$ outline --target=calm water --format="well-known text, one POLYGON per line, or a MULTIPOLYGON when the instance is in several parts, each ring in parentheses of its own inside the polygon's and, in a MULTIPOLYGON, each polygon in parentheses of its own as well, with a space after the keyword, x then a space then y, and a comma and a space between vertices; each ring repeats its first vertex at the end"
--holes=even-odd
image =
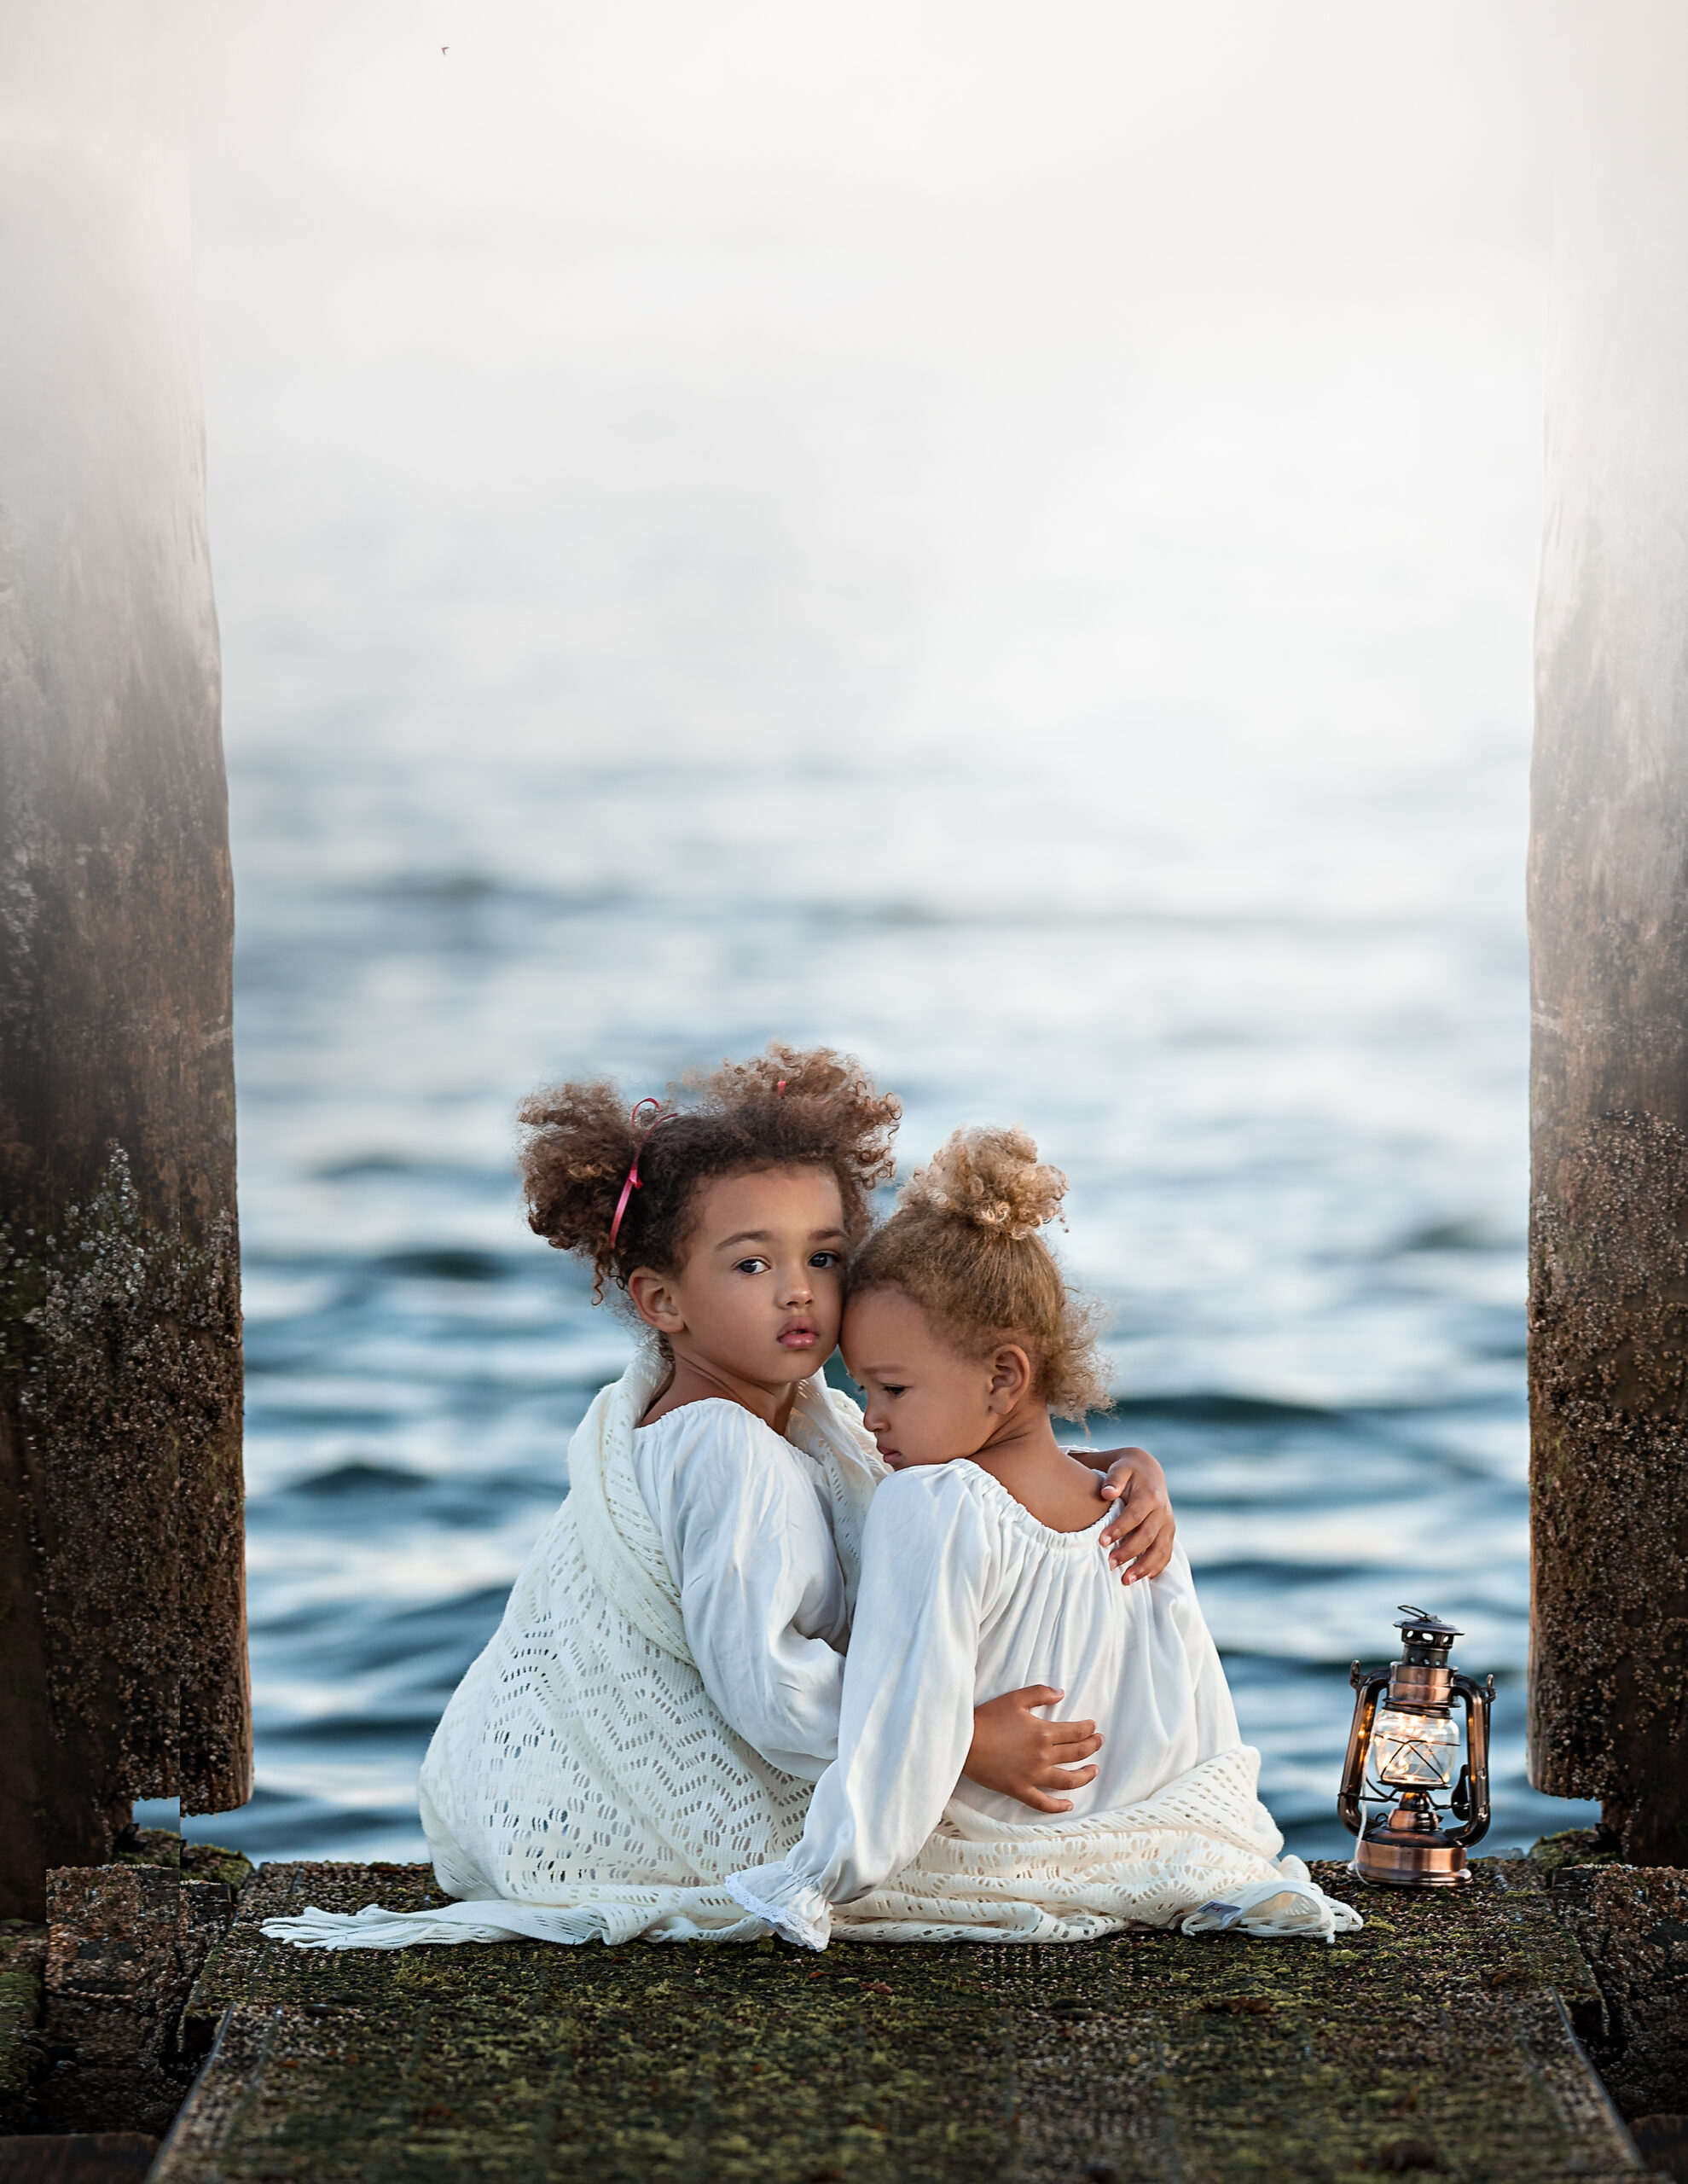
POLYGON ((1384 1658, 1400 1600, 1462 1623, 1461 1660, 1500 1676, 1497 1843, 1581 1816, 1526 1790, 1519 1738, 1527 1604, 1523 1336, 1525 1017, 1521 884, 1540 435, 1540 267, 1528 261, 414 264, 276 258, 206 264, 205 335, 237 883, 257 1799, 194 1830, 265 1855, 415 1855, 414 1772, 432 1723, 564 1485, 567 1435, 629 1337, 522 1224, 510 1171, 514 1103, 543 1078, 610 1071, 635 1095, 774 1035, 851 1047, 906 1098, 911 1160, 958 1122, 1022 1121, 1073 1180, 1069 1263, 1114 1310, 1119 1433, 1160 1453, 1270 1802, 1296 1848, 1330 1850, 1352 1657, 1384 1658))

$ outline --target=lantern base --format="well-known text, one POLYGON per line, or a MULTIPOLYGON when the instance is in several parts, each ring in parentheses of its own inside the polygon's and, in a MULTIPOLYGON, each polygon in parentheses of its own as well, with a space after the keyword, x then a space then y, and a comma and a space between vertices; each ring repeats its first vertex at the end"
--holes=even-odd
POLYGON ((1349 1868, 1365 1884, 1378 1887, 1453 1889, 1470 1884, 1471 1876, 1463 1846, 1434 1840, 1391 1839, 1361 1837, 1349 1868))

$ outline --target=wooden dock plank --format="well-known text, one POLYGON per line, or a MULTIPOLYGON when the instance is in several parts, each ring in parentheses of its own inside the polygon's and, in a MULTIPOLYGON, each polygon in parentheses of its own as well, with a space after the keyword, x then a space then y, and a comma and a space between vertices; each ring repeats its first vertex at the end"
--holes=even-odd
MULTIPOLYGON (((1258 2184, 1432 2170, 1439 2178, 1528 2184, 1636 2177, 1640 2159, 1582 2052, 1575 2027, 1598 2030, 1600 1995, 1575 1943, 1552 1914, 1540 1872, 1523 1861, 1482 1861, 1463 1896, 1363 1896, 1368 1926, 1332 1945, 1140 1933, 1070 1948, 835 1946, 820 1958, 779 1944, 563 1949, 530 1943, 318 1955, 264 1941, 257 1922, 308 1900, 340 1909, 437 1901, 426 1867, 268 1866, 246 1890, 235 1927, 207 1961, 189 2007, 220 2024, 218 2043, 154 2171, 154 2184, 1258 2184)), ((1355 1886, 1339 1866, 1319 1871, 1334 1893, 1355 1886)))

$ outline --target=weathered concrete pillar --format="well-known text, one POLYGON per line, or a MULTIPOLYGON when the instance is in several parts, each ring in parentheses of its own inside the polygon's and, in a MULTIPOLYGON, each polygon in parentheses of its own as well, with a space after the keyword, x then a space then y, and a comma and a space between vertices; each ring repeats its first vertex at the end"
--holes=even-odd
POLYGON ((243 1604, 240 1348, 230 1012, 231 897, 219 722, 218 654, 205 529, 202 437, 185 187, 161 158, 0 137, 0 1915, 41 1916, 47 1867, 105 1861, 135 1796, 179 1794, 189 1810, 227 1809, 251 1794, 243 1604))
POLYGON ((1674 0, 1576 0, 1567 17, 1547 414, 1547 505, 1538 624, 1538 701, 1529 882, 1534 1017, 1531 1311, 1533 1631, 1530 1704, 1532 1780, 1552 1794, 1598 1798, 1634 1862, 1688 1864, 1688 12, 1674 0))

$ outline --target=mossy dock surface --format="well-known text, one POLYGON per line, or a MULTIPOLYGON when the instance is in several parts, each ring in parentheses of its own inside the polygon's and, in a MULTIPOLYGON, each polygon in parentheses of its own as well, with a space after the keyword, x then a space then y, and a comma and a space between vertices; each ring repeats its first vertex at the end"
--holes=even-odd
POLYGON ((780 1944, 566 1949, 527 1943, 308 1954, 262 1938, 258 1920, 301 1905, 415 1907, 437 1899, 426 1867, 271 1865, 246 1890, 235 1926, 206 1963, 189 2012, 218 2028, 218 2045, 154 2171, 160 2184, 392 2184, 397 2179, 667 2184, 979 2184, 1012 2179, 1262 2184, 1426 2169, 1448 2180, 1634 2177, 1640 2164, 1572 2029, 1598 2033, 1601 1998, 1578 1949, 1552 1914, 1540 1869, 1523 1861, 1482 1861, 1468 1892, 1420 1896, 1362 1891, 1338 1865, 1316 1869, 1325 1888, 1361 1901, 1367 1926, 1331 1945, 1140 1932, 1072 1947, 835 1945, 821 1957, 780 1944))

